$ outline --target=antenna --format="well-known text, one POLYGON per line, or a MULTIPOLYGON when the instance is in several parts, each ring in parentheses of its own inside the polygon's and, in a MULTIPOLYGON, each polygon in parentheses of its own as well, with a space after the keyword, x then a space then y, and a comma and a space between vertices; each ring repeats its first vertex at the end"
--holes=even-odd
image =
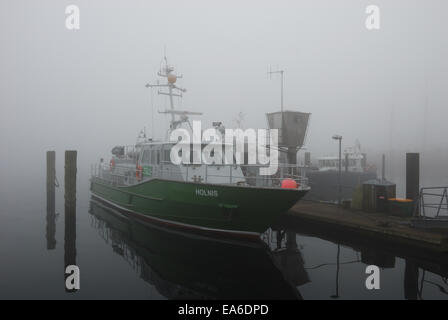
POLYGON ((182 78, 182 75, 178 75, 174 73, 174 68, 168 64, 168 61, 166 55, 166 45, 164 48, 164 67, 162 64, 157 74, 160 77, 166 78, 167 82, 164 84, 160 84, 159 80, 154 84, 149 83, 144 86, 147 88, 158 88, 157 94, 169 96, 170 105, 170 109, 159 113, 171 114, 171 122, 170 129, 175 129, 179 126, 184 122, 188 122, 188 115, 195 114, 184 111, 179 111, 175 110, 174 105, 173 97, 178 97, 182 98, 182 93, 186 93, 187 89, 176 86, 176 81, 182 78), (159 90, 163 88, 168 89, 168 92, 164 90, 159 90), (176 116, 178 116, 180 120, 176 120, 176 116))
POLYGON ((281 111, 283 114, 284 90, 284 74, 285 70, 280 70, 272 71, 270 66, 269 65, 268 72, 269 79, 272 79, 272 74, 280 74, 281 76, 280 81, 281 79, 280 85, 281 83, 281 111))
POLYGON ((244 119, 245 115, 241 110, 234 119, 237 128, 242 128, 242 126, 244 119))
POLYGON ((281 96, 281 104, 280 102, 281 110, 281 139, 283 139, 284 123, 284 74, 285 70, 280 69, 273 71, 272 71, 270 66, 269 65, 268 74, 270 78, 272 78, 272 74, 280 74, 281 96))

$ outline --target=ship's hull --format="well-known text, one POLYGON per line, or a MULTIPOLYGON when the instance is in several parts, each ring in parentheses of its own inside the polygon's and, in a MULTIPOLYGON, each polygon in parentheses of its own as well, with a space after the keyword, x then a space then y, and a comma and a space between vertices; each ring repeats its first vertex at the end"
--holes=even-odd
POLYGON ((158 179, 153 179, 131 186, 114 186, 103 182, 99 179, 91 179, 91 191, 94 197, 106 204, 121 210, 123 214, 130 216, 152 223, 175 227, 208 234, 254 239, 258 239, 260 234, 267 230, 281 213, 285 212, 306 194, 307 190, 245 187, 184 182, 158 179))

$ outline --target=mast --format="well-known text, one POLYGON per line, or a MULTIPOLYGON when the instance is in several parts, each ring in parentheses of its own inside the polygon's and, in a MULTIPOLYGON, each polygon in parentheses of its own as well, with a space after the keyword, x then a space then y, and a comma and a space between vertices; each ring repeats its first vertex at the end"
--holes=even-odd
POLYGON ((178 75, 174 73, 174 68, 169 65, 165 54, 164 59, 165 64, 157 74, 160 77, 166 78, 166 84, 160 84, 158 80, 156 84, 146 84, 145 88, 164 88, 168 89, 168 92, 159 89, 158 92, 159 95, 164 95, 169 96, 170 106, 170 110, 159 111, 159 113, 171 114, 170 130, 173 130, 179 127, 183 122, 187 122, 191 129, 191 125, 188 120, 188 115, 200 115, 203 113, 176 110, 174 105, 174 101, 173 97, 182 97, 182 93, 186 93, 186 89, 179 87, 175 84, 177 80, 183 77, 182 75, 178 75), (176 120, 176 115, 180 117, 176 120))

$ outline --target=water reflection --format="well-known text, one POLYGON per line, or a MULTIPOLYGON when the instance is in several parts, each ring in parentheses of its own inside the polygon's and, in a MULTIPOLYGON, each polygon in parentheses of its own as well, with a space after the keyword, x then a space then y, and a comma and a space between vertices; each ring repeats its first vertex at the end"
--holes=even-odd
POLYGON ((278 267, 282 272, 285 278, 294 286, 301 286, 311 281, 304 267, 304 260, 302 254, 298 248, 295 232, 288 231, 278 232, 276 249, 271 252, 278 267), (286 241, 282 241, 284 237, 286 241))
MULTIPOLYGON (((334 292, 329 297, 334 299, 339 298, 354 298, 358 294, 364 294, 363 298, 381 298, 390 295, 385 289, 369 291, 360 284, 357 290, 353 291, 353 283, 362 284, 367 277, 362 270, 369 265, 377 265, 381 271, 381 279, 390 270, 390 274, 394 274, 394 278, 401 283, 401 296, 391 296, 395 299, 422 300, 426 298, 433 299, 448 299, 448 254, 440 252, 439 254, 429 253, 412 247, 392 246, 379 241, 373 241, 366 237, 353 237, 348 234, 338 231, 332 231, 324 227, 306 223, 296 224, 289 221, 282 221, 279 226, 288 227, 289 231, 294 231, 299 239, 305 238, 323 241, 334 246, 335 250, 330 252, 336 252, 334 260, 327 258, 326 262, 313 266, 305 266, 305 270, 311 273, 310 281, 314 279, 311 275, 327 276, 331 269, 324 269, 329 266, 334 267, 334 292), (359 270, 362 272, 346 274, 341 280, 342 269, 349 265, 360 265, 350 270, 359 270), (356 259, 347 259, 347 253, 356 255, 356 259), (347 288, 345 292, 341 292, 341 286, 347 288), (346 257, 341 253, 343 248, 346 257)), ((315 258, 323 255, 318 252, 310 252, 305 250, 306 258, 315 258)), ((382 283, 388 290, 392 289, 390 279, 382 283)))
POLYGON ((303 260, 296 244, 274 253, 262 242, 251 245, 199 238, 195 236, 144 224, 124 217, 119 212, 91 199, 90 212, 92 216, 92 224, 107 244, 111 245, 115 253, 123 257, 142 279, 155 287, 159 293, 169 299, 302 299, 296 286, 309 280, 303 271, 303 260))
POLYGON ((404 275, 404 291, 405 299, 408 300, 417 300, 419 297, 419 282, 418 284, 419 276, 419 269, 417 265, 413 262, 409 260, 406 260, 405 270, 404 275))

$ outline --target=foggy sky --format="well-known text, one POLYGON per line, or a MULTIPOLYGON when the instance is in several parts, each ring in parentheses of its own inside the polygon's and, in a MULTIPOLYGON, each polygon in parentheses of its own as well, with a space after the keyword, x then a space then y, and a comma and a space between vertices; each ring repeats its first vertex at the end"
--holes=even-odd
MULTIPOLYGON (((268 66, 285 69, 285 109, 312 113, 306 148, 316 156, 334 153, 337 149, 331 135, 342 134, 344 146, 353 145, 356 138, 373 158, 383 152, 400 162, 406 151, 424 152, 425 157, 444 164, 448 156, 447 136, 448 98, 446 87, 448 80, 448 40, 446 35, 448 2, 443 0, 361 1, 357 0, 299 1, 128 1, 61 1, 1 0, 0 6, 0 145, 2 152, 0 171, 2 175, 10 174, 13 166, 27 164, 27 155, 32 154, 44 164, 44 152, 55 148, 61 157, 64 149, 78 149, 86 163, 106 155, 115 144, 133 144, 140 129, 144 127, 151 134, 151 93, 143 85, 155 80, 166 45, 168 59, 184 77, 179 83, 188 89, 178 108, 203 112, 207 126, 213 121, 223 121, 228 128, 235 125, 233 120, 241 110, 245 116, 244 127, 266 128, 265 112, 278 111, 280 104, 280 82, 276 75, 270 81, 266 74, 268 66), (374 3, 381 8, 381 30, 369 31, 365 28, 365 7, 374 3), (70 31, 65 28, 65 7, 70 4, 79 5, 81 15, 81 30, 70 31)), ((156 112, 168 106, 166 98, 153 96, 155 138, 163 138, 169 118, 156 112)))

